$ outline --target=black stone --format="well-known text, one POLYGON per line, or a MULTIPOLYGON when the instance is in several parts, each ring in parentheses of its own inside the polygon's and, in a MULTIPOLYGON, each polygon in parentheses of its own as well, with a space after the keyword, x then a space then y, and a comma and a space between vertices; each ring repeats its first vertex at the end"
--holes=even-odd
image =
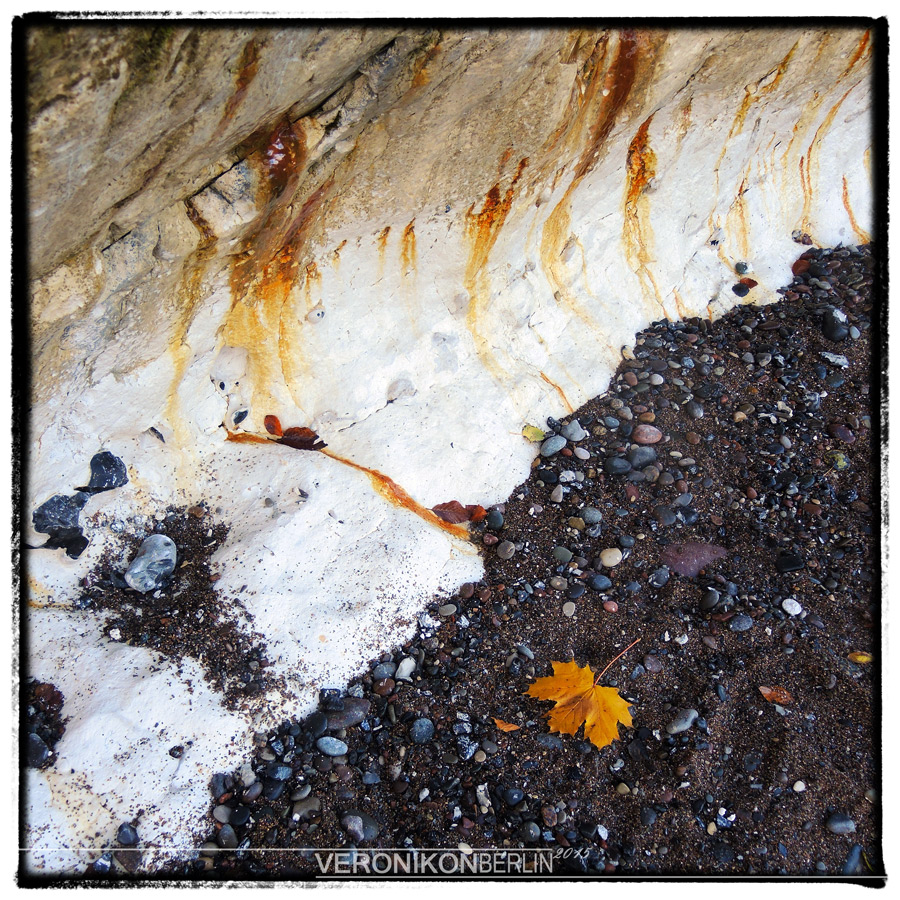
POLYGON ((826 338, 834 342, 840 342, 846 340, 849 335, 849 328, 845 321, 840 319, 834 308, 829 308, 823 317, 822 328, 823 333, 826 338))
POLYGON ((42 768, 51 758, 51 751, 41 737, 37 734, 32 732, 28 734, 27 757, 27 766, 34 768, 42 768))
POLYGON ((32 515, 34 529, 40 533, 53 534, 75 530, 80 533, 79 518, 81 510, 89 499, 89 494, 80 492, 71 496, 55 495, 35 510, 32 515))
POLYGON ((593 590, 599 592, 607 591, 612 587, 612 583, 610 579, 604 575, 600 574, 595 574, 590 577, 587 582, 588 586, 593 590))
POLYGON ((125 846, 133 846, 137 844, 140 839, 136 830, 131 824, 124 823, 118 827, 117 835, 117 839, 120 845, 125 846))
POLYGON ((89 483, 86 487, 75 488, 78 492, 86 492, 90 494, 103 492, 120 487, 128 483, 127 471, 124 462, 109 451, 101 451, 92 458, 90 463, 91 475, 89 483))
POLYGON ((630 471, 632 467, 630 462, 626 459, 621 457, 609 457, 604 462, 603 466, 606 473, 612 475, 623 475, 630 471))
POLYGON ((320 711, 316 711, 307 718, 304 724, 305 730, 314 738, 318 738, 325 734, 328 726, 328 719, 326 715, 320 711))
POLYGON ((745 297, 749 292, 750 288, 746 285, 742 283, 738 282, 733 285, 732 288, 733 293, 739 297, 745 297))
POLYGON ((521 789, 515 788, 510 788, 504 791, 503 796, 504 801, 511 807, 513 807, 521 803, 524 798, 524 793, 521 789))
POLYGON ((796 571, 804 568, 805 562, 802 557, 796 554, 782 554, 776 559, 775 564, 776 570, 780 573, 786 573, 796 571))

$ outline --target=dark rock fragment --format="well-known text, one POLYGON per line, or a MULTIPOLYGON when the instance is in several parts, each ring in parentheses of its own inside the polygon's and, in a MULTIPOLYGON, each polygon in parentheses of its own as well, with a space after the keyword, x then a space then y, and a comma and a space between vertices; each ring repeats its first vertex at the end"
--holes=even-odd
POLYGON ((109 451, 101 451, 92 458, 90 463, 91 475, 88 486, 76 488, 77 491, 92 494, 111 490, 127 484, 128 480, 127 471, 124 462, 109 451))

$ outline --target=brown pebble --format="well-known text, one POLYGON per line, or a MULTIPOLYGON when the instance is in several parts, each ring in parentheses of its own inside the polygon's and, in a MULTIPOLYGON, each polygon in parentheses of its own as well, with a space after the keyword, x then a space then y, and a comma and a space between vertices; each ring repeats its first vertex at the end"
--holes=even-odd
POLYGON ((603 606, 604 610, 610 613, 615 613, 618 611, 619 607, 617 602, 613 600, 607 600, 603 602, 603 606))
POLYGON ((656 415, 651 411, 645 411, 638 416, 639 422, 646 423, 651 423, 655 421, 656 415))
POLYGON ((635 373, 631 371, 626 371, 623 376, 623 380, 630 386, 636 386, 638 382, 638 379, 635 373))
POLYGON ((702 641, 705 645, 711 649, 716 650, 718 649, 718 643, 715 637, 708 635, 702 636, 702 641))
POLYGON ((655 674, 662 672, 663 668, 662 662, 660 660, 655 654, 647 654, 643 660, 643 665, 648 672, 655 674))
POLYGON ((640 494, 639 490, 636 485, 632 484, 627 484, 625 487, 625 492, 627 497, 630 502, 634 502, 639 498, 640 494))
POLYGON ((700 435, 692 431, 690 431, 685 434, 685 438, 688 443, 692 445, 696 445, 700 443, 701 439, 700 435))
POLYGON ((748 499, 757 499, 758 495, 757 491, 752 487, 748 486, 745 490, 745 493, 748 499))
POLYGON ((675 482, 675 486, 678 491, 683 494, 688 492, 688 486, 687 482, 683 479, 679 479, 675 482))
POLYGON ((473 596, 475 591, 475 587, 473 583, 464 583, 459 590, 459 596, 463 599, 468 599, 473 596))
POLYGON ((393 679, 389 678, 385 678, 375 682, 372 689, 374 693, 380 696, 387 696, 391 694, 395 687, 395 683, 393 679))
POLYGON ((489 533, 485 533, 482 538, 483 544, 486 546, 492 546, 498 543, 500 539, 496 535, 489 533))
POLYGON ((636 443, 644 445, 654 444, 660 441, 663 436, 661 431, 654 426, 642 423, 634 428, 631 435, 631 439, 636 443))
POLYGON ((664 803, 670 803, 674 798, 674 791, 666 789, 660 796, 660 801, 664 803))
POLYGON ((809 514, 817 516, 821 516, 823 512, 823 509, 821 505, 810 502, 802 504, 802 509, 809 514))
POLYGON ((712 523, 718 526, 722 525, 724 519, 720 516, 714 514, 709 516, 712 523))
POLYGON ((568 457, 570 457, 573 455, 573 451, 570 448, 566 447, 567 448, 563 448, 560 452, 560 455, 568 457))
POLYGON ((744 350, 749 349, 751 345, 750 341, 744 339, 737 342, 736 347, 739 349, 744 350))
POLYGON ((852 431, 845 426, 835 423, 827 425, 827 431, 830 436, 849 444, 854 442, 856 438, 852 431))

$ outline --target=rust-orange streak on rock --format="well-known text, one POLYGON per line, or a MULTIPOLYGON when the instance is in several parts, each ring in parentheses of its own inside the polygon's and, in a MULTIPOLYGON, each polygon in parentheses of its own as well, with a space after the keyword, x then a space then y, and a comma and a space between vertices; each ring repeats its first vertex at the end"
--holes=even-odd
POLYGON ((871 38, 871 30, 866 30, 859 42, 857 48, 840 78, 845 77, 857 63, 866 51, 871 38))
POLYGON ((591 329, 597 324, 576 302, 570 291, 560 256, 569 237, 571 196, 579 184, 598 162, 605 143, 634 88, 640 72, 652 72, 654 43, 649 35, 626 30, 620 34, 613 58, 603 79, 596 73, 606 57, 608 38, 605 34, 595 43, 590 59, 590 75, 573 128, 580 134, 582 122, 593 112, 594 119, 586 145, 575 168, 573 177, 560 201, 544 222, 541 237, 540 253, 543 270, 558 301, 564 304, 591 329))
POLYGON ((805 183, 803 187, 804 198, 802 220, 802 229, 811 233, 810 212, 813 197, 814 183, 817 173, 819 150, 822 139, 831 126, 839 109, 854 88, 850 87, 841 97, 828 112, 818 127, 808 148, 804 166, 804 160, 801 156, 801 180, 803 179, 805 170, 805 183))
POLYGON ((474 340, 476 351, 485 369, 498 381, 502 380, 503 374, 496 362, 481 328, 481 318, 486 313, 490 296, 485 271, 490 254, 512 204, 516 186, 528 162, 526 157, 520 160, 516 173, 502 198, 499 182, 490 189, 480 212, 474 213, 474 203, 466 213, 466 234, 470 244, 469 256, 464 275, 464 286, 470 298, 466 324, 474 340))
POLYGON ((416 501, 399 485, 390 478, 377 470, 364 466, 342 457, 326 449, 321 451, 326 456, 360 471, 367 475, 377 492, 387 499, 391 504, 409 510, 430 524, 438 527, 464 540, 469 540, 469 533, 466 527, 462 525, 445 522, 430 509, 423 506, 416 501))
POLYGON ((407 275, 410 271, 416 267, 417 259, 415 231, 414 228, 415 220, 413 219, 405 228, 402 234, 401 241, 401 263, 403 275, 407 275))
POLYGON ((799 170, 800 182, 803 195, 803 203, 801 215, 801 229, 805 231, 809 231, 809 218, 812 199, 808 170, 805 157, 801 155, 799 159, 799 170))
POLYGON ((517 171, 505 193, 501 199, 499 182, 490 189, 480 212, 474 214, 474 203, 466 213, 466 229, 471 242, 471 249, 465 275, 465 282, 468 290, 485 267, 489 256, 512 204, 516 186, 529 159, 525 157, 520 161, 517 171))
POLYGON ((745 89, 745 94, 731 127, 726 144, 730 138, 741 131, 750 108, 762 98, 776 90, 785 73, 790 62, 800 43, 799 39, 794 44, 776 68, 774 76, 770 82, 759 88, 745 89))
POLYGON ((865 244, 870 242, 870 235, 864 230, 859 227, 850 204, 847 180, 846 176, 842 176, 842 192, 843 204, 850 220, 851 226, 860 244, 865 244))
POLYGON ((647 199, 643 196, 656 172, 656 156, 649 144, 649 127, 653 118, 653 113, 641 124, 629 145, 626 162, 626 186, 623 213, 623 238, 629 263, 644 287, 649 282, 656 300, 665 316, 666 312, 658 286, 648 266, 652 259, 651 250, 652 236, 647 199))
POLYGON ((243 101, 250 85, 257 75, 259 56, 259 47, 256 37, 250 39, 243 48, 238 61, 238 67, 235 82, 235 91, 228 99, 221 119, 215 134, 219 135, 227 124, 231 121, 238 107, 243 101))
POLYGON ((540 373, 542 380, 556 390, 561 398, 569 413, 574 412, 574 408, 568 400, 562 388, 554 382, 542 371, 540 373))
MULTIPOLYGON (((574 177, 568 193, 575 187, 594 166, 599 158, 599 154, 631 92, 635 82, 638 63, 650 47, 650 37, 626 29, 621 33, 615 57, 603 83, 603 89, 610 91, 602 100, 598 116, 591 129, 588 142, 575 169, 574 177)), ((593 78, 590 86, 592 97, 600 90, 599 79, 593 78)))
MULTIPOLYGON (((338 462, 362 472, 367 475, 376 491, 393 505, 404 508, 418 516, 430 524, 436 526, 462 540, 469 540, 470 536, 468 530, 464 525, 445 522, 431 510, 423 506, 413 499, 403 488, 390 478, 377 470, 362 465, 345 458, 327 449, 307 452, 319 452, 338 462)), ((264 437, 245 432, 229 432, 226 436, 226 441, 251 444, 280 444, 277 439, 264 437)))

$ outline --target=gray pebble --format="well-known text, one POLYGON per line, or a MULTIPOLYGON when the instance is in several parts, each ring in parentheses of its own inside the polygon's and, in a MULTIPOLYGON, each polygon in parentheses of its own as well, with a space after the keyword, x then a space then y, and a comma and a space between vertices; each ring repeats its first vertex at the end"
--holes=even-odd
POLYGON ((675 717, 666 727, 666 731, 670 734, 679 734, 689 729, 697 719, 699 715, 697 710, 688 708, 679 710, 675 717))
POLYGON ((316 745, 319 750, 326 755, 333 757, 345 755, 348 751, 348 746, 345 742, 330 736, 325 736, 320 738, 316 741, 316 745))
POLYGON ((748 631, 753 626, 753 619, 747 615, 739 614, 729 620, 728 625, 730 630, 734 632, 741 632, 748 631))
POLYGON ((144 540, 136 556, 129 566, 124 577, 130 587, 142 593, 146 593, 157 588, 162 580, 173 572, 176 564, 177 550, 175 543, 166 535, 154 534, 144 540))
POLYGON ((540 449, 540 455, 544 457, 548 457, 557 453, 566 446, 566 438, 561 435, 552 435, 543 442, 540 449))
POLYGON ((433 737, 435 730, 433 723, 427 718, 419 718, 414 721, 410 728, 410 737, 413 742, 417 744, 425 744, 433 737))
POLYGON ((503 560, 508 560, 515 554, 515 545, 509 541, 502 541, 497 547, 497 556, 503 560))
POLYGON ((565 437, 568 441, 577 442, 583 440, 587 435, 577 419, 573 419, 572 421, 561 428, 561 435, 565 437))
POLYGON ((856 824, 847 814, 839 812, 834 812, 826 821, 826 827, 831 833, 841 835, 851 834, 856 832, 856 824))

